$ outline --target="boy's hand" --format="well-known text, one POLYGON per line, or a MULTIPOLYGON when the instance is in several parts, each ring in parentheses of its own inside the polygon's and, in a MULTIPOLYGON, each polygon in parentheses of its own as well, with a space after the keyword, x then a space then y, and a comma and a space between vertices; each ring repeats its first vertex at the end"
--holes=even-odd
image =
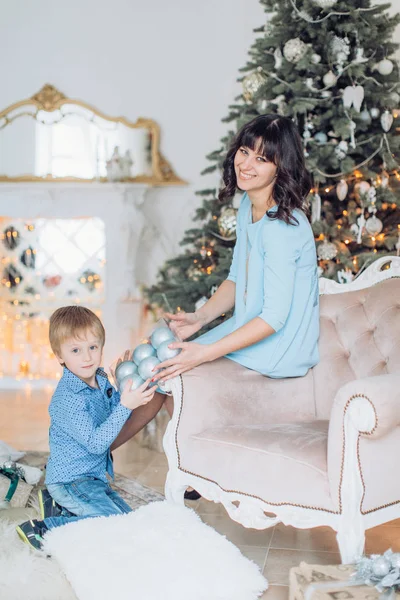
POLYGON ((136 389, 131 391, 132 380, 129 379, 124 386, 120 399, 121 404, 127 408, 132 410, 151 401, 156 391, 157 386, 155 386, 148 388, 151 379, 149 379, 136 389))

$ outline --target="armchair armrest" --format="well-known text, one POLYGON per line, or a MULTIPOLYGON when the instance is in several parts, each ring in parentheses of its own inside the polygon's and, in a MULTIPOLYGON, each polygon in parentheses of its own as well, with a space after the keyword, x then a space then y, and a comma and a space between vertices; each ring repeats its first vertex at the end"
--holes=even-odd
POLYGON ((367 437, 371 439, 382 437, 400 425, 400 375, 394 374, 385 374, 352 381, 341 387, 337 393, 332 407, 329 427, 328 442, 328 454, 327 458, 329 483, 332 499, 337 499, 338 507, 342 511, 344 504, 344 495, 362 494, 363 488, 361 470, 359 459, 359 437, 367 437))

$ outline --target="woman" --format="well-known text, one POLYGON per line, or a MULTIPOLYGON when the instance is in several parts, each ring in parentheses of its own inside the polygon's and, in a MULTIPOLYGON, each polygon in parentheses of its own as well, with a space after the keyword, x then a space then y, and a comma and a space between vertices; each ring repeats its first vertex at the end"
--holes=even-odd
POLYGON ((244 192, 237 217, 237 238, 229 275, 205 305, 194 313, 167 314, 173 330, 181 340, 187 339, 213 320, 234 307, 233 317, 191 342, 172 342, 169 347, 182 349, 179 355, 158 365, 159 370, 152 380, 169 380, 201 364, 224 356, 264 375, 276 378, 303 376, 318 362, 319 313, 317 264, 315 244, 311 227, 304 211, 305 201, 310 189, 310 177, 305 166, 302 144, 298 131, 291 119, 277 115, 264 115, 256 118, 242 128, 233 142, 223 165, 223 180, 225 185, 218 197, 224 203, 233 197, 238 188, 244 192))

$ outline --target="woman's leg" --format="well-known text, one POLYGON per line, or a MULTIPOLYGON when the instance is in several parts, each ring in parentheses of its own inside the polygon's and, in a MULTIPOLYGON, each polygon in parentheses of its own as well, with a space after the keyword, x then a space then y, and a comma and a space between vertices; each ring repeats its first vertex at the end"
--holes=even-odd
POLYGON ((124 425, 121 431, 111 446, 111 451, 116 449, 134 436, 153 419, 162 407, 166 397, 165 395, 158 392, 156 392, 152 400, 146 404, 132 411, 131 415, 124 425))

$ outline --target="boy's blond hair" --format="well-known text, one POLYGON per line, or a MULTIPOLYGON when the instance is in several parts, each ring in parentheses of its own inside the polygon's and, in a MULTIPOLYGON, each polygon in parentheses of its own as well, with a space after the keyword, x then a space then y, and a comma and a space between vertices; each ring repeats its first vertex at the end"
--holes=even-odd
POLYGON ((49 335, 50 345, 55 355, 60 355, 61 344, 72 338, 80 338, 85 335, 87 331, 90 331, 99 338, 102 348, 105 342, 105 330, 99 318, 88 308, 81 306, 74 305, 59 308, 50 317, 49 335))

